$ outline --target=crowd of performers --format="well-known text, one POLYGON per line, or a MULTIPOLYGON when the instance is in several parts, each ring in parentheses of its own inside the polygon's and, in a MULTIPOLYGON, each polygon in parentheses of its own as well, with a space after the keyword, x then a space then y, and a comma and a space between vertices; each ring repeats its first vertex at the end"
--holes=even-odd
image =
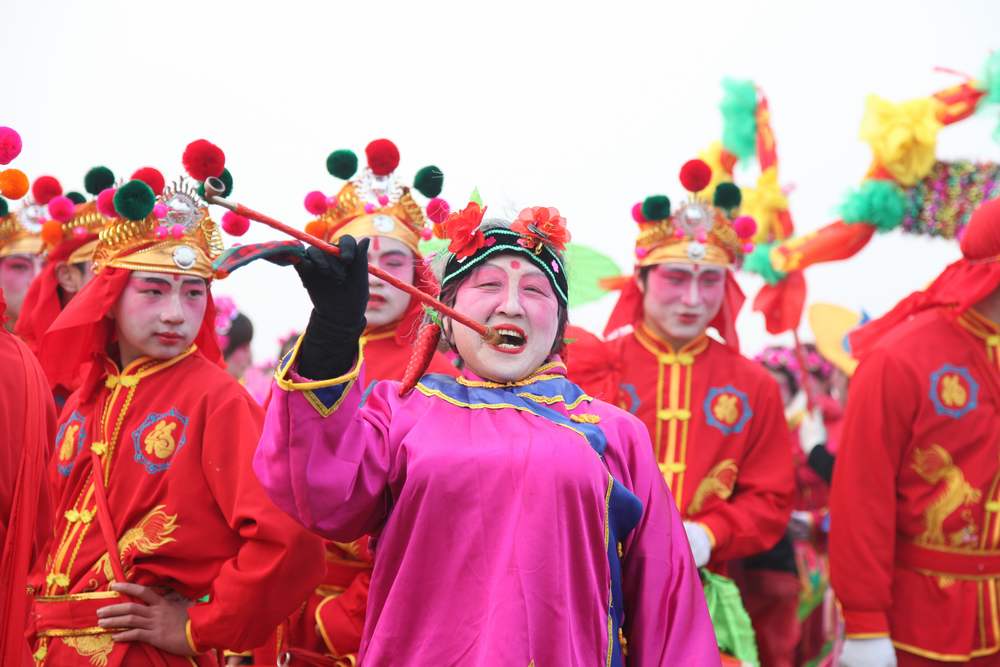
POLYGON ((961 238, 962 256, 931 284, 871 323, 838 306, 816 304, 809 312, 815 342, 742 354, 734 323, 745 299, 733 275, 751 249, 756 222, 740 212, 740 190, 697 159, 680 170, 682 197, 650 196, 636 212, 635 272, 614 282, 619 298, 602 333, 584 331, 570 322, 569 228, 556 207, 533 206, 505 218, 477 199, 453 210, 440 198, 443 176, 435 166, 420 170, 411 190, 397 173, 398 150, 384 138, 366 146, 364 167, 350 150, 331 153, 327 169, 345 182, 334 197, 310 192, 305 239, 224 247, 260 215, 239 206, 215 223, 210 208, 233 188, 221 149, 202 139, 187 146, 182 159, 188 177, 170 183, 148 166, 121 182, 103 166, 87 173, 84 196, 66 193, 53 177, 36 177, 22 203, 0 199, 0 306, 8 330, 0 334, 0 544, 0 658, 6 666, 248 665, 765 665, 839 664, 848 667, 1000 662, 1000 198, 980 203, 961 238), (254 328, 232 300, 212 297, 213 282, 259 258, 297 272, 313 306, 307 328, 283 341, 272 369, 253 365, 249 350, 254 328))

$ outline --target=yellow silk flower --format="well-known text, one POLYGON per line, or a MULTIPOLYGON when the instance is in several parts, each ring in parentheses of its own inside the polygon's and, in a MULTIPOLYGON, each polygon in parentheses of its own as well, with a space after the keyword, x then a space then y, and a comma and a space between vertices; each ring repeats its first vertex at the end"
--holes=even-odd
POLYGON ((778 182, 777 172, 776 168, 772 166, 762 172, 758 179, 756 188, 746 188, 742 190, 742 201, 739 214, 752 216, 757 224, 757 231, 753 238, 754 243, 761 243, 783 238, 783 231, 778 220, 778 213, 788 209, 788 201, 778 182))
POLYGON ((932 98, 922 98, 896 104, 875 95, 870 95, 867 100, 860 135, 870 146, 877 161, 902 185, 911 187, 930 172, 935 162, 936 137, 941 125, 937 117, 939 103, 932 98))

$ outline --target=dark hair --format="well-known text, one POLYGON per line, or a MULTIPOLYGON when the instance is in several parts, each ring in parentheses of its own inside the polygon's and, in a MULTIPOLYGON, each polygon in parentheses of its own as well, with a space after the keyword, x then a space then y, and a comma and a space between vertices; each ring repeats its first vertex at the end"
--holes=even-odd
POLYGON ((238 313, 232 321, 230 329, 227 335, 227 344, 223 353, 224 359, 228 359, 235 351, 251 342, 253 337, 253 326, 250 320, 243 313, 238 313))
MULTIPOLYGON (((568 308, 559 302, 557 314, 558 324, 555 339, 550 354, 556 354, 561 352, 565 343, 564 337, 568 322, 568 308)), ((457 280, 446 285, 441 291, 438 298, 446 305, 450 307, 454 307, 457 297, 457 293, 459 289, 469 278, 473 271, 469 273, 457 280)), ((442 344, 451 346, 454 352, 453 346, 442 335, 442 344)))

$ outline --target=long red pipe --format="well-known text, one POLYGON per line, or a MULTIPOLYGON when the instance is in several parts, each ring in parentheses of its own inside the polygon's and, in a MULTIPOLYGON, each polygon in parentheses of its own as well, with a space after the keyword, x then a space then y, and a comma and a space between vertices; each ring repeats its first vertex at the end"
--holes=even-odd
MULTIPOLYGON (((213 184, 213 179, 208 179, 205 184, 206 199, 209 203, 221 206, 249 219, 259 222, 329 254, 339 255, 339 248, 313 235, 285 224, 264 214, 237 203, 230 202, 219 196, 223 191, 221 182, 213 184)), ((500 342, 499 334, 492 328, 476 321, 448 306, 409 283, 402 281, 372 264, 368 264, 367 270, 370 274, 407 293, 417 300, 438 311, 441 315, 452 319, 475 331, 486 341, 492 343, 500 342)))

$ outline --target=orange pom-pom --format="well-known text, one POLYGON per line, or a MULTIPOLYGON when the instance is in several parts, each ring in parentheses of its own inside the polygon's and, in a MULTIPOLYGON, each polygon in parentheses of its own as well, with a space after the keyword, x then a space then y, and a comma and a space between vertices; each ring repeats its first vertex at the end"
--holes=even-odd
POLYGON ((63 239, 62 223, 55 220, 49 220, 42 224, 40 235, 42 240, 48 247, 53 247, 59 244, 63 239))
POLYGON ((325 239, 326 227, 326 222, 319 220, 315 220, 308 223, 305 228, 306 233, 321 239, 325 239))
POLYGON ((18 169, 12 168, 0 172, 0 195, 6 198, 14 200, 20 199, 28 192, 29 186, 29 181, 26 175, 18 169))

